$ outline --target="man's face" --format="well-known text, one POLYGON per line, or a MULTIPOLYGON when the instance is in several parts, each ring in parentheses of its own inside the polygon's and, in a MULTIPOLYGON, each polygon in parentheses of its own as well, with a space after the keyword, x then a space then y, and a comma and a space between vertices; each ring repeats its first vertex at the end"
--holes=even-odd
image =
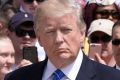
POLYGON ((40 25, 39 25, 40 27, 37 33, 37 36, 40 43, 44 48, 50 60, 56 65, 58 65, 58 64, 62 66, 62 65, 67 64, 64 62, 70 63, 77 57, 79 50, 80 49, 83 38, 83 36, 81 32, 79 27, 78 27, 76 23, 77 21, 76 22, 76 17, 71 13, 65 15, 64 16, 58 17, 42 17, 40 21, 40 25))
POLYGON ((101 57, 103 58, 107 58, 106 59, 110 57, 112 54, 112 49, 111 36, 109 36, 109 35, 104 33, 104 32, 97 31, 93 33, 92 33, 90 37, 90 38, 91 43, 97 43, 102 45, 101 57))
MULTIPOLYGON (((120 44, 116 45, 113 44, 113 52, 117 65, 119 65, 120 67, 120 44)), ((117 43, 120 42, 120 27, 115 27, 117 28, 114 28, 113 32, 112 36, 113 35, 112 39, 113 41, 117 41, 117 43)))
POLYGON ((22 0, 21 3, 22 6, 25 11, 30 13, 33 14, 34 14, 35 10, 39 3, 45 1, 43 0, 22 0))
POLYGON ((12 72, 12 67, 15 62, 15 57, 14 59, 15 51, 13 45, 11 41, 7 39, 1 39, 0 42, 0 75, 4 75, 10 72, 11 70, 12 72))
POLYGON ((33 28, 23 27, 21 27, 17 29, 13 32, 12 33, 11 35, 13 43, 17 46, 19 46, 20 49, 24 48, 22 47, 35 46, 36 40, 36 38, 35 33, 33 28))

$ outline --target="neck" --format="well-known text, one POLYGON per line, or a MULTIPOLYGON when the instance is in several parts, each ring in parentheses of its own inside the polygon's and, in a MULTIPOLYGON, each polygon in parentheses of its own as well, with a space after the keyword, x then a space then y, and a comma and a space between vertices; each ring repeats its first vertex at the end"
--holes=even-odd
POLYGON ((107 63, 108 65, 108 66, 112 67, 115 66, 116 62, 113 56, 112 56, 107 63))
POLYGON ((23 59, 23 57, 22 52, 16 52, 15 57, 15 64, 18 65, 23 59))

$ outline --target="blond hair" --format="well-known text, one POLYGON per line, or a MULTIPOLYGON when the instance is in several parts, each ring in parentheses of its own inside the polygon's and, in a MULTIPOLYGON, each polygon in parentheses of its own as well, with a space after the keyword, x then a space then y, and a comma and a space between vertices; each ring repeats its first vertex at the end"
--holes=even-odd
POLYGON ((39 30, 40 29, 39 26, 40 28, 39 23, 40 21, 43 16, 55 17, 59 17, 69 13, 74 13, 74 15, 75 15, 77 19, 77 23, 79 27, 83 29, 83 28, 86 29, 86 27, 85 23, 83 19, 82 12, 83 14, 82 10, 83 11, 81 7, 80 8, 80 4, 79 6, 74 0, 47 0, 43 2, 39 4, 39 5, 36 10, 34 20, 35 26, 34 24, 35 30, 39 30))

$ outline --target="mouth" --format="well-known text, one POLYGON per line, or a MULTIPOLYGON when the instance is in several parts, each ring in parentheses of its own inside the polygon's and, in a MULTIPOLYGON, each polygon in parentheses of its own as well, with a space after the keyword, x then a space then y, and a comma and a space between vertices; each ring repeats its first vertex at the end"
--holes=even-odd
POLYGON ((33 42, 28 41, 24 41, 23 43, 22 41, 22 44, 27 45, 27 44, 31 44, 33 42))
POLYGON ((23 42, 22 41, 21 46, 26 47, 30 46, 34 46, 35 45, 31 42, 23 42))
POLYGON ((12 70, 12 66, 4 66, 4 69, 8 71, 11 71, 12 70))
POLYGON ((103 49, 102 48, 101 53, 103 52, 107 52, 109 50, 105 49, 103 49))
POLYGON ((59 48, 61 49, 57 49, 56 52, 57 53, 69 53, 69 50, 64 48, 59 48))

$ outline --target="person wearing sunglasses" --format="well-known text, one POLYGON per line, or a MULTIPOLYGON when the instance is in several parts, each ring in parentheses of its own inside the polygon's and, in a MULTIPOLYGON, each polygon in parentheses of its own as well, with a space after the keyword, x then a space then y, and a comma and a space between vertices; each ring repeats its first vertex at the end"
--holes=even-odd
POLYGON ((93 12, 94 19, 108 19, 114 22, 118 21, 120 19, 120 15, 118 14, 120 14, 118 6, 114 3, 113 4, 107 5, 96 5, 96 7, 94 13, 93 12))
MULTIPOLYGON (((84 9, 84 19, 86 23, 87 27, 86 33, 87 33, 89 28, 92 21, 98 19, 108 19, 114 22, 116 22, 119 18, 120 20, 120 16, 119 13, 120 15, 119 7, 116 5, 115 0, 89 0, 89 1, 86 5, 84 9)), ((89 44, 87 40, 88 40, 87 36, 85 39, 86 40, 85 43, 86 44, 84 48, 86 51, 84 51, 88 53, 89 46, 87 45, 89 44)))
POLYGON ((20 5, 20 11, 24 12, 28 12, 29 13, 34 14, 35 10, 39 3, 43 2, 44 1, 46 0, 21 0, 20 5))
POLYGON ((44 48, 48 57, 47 59, 43 61, 35 64, 23 67, 7 75, 4 80, 120 80, 120 71, 115 69, 96 62, 91 60, 86 56, 82 50, 82 45, 84 40, 85 28, 86 27, 83 19, 82 12, 83 12, 81 7, 75 2, 70 2, 70 0, 46 0, 45 2, 41 3, 41 5, 37 8, 35 16, 35 26, 34 26, 37 37, 39 41, 44 48))
POLYGON ((84 19, 86 23, 87 27, 87 31, 88 30, 92 21, 98 19, 108 19, 114 21, 112 22, 116 22, 119 18, 120 19, 119 13, 120 15, 120 10, 118 9, 120 9, 118 5, 117 6, 116 1, 120 1, 118 0, 101 0, 101 3, 100 1, 100 0, 99 1, 100 3, 98 3, 97 0, 93 0, 97 2, 91 2, 93 1, 91 0, 90 1, 90 2, 86 4, 85 8, 84 9, 85 14, 84 15, 84 19))
POLYGON ((113 53, 116 63, 116 65, 114 67, 119 70, 120 70, 120 20, 113 25, 112 34, 112 43, 113 53))
MULTIPOLYGON (((106 19, 97 19, 99 20, 94 20, 91 24, 89 30, 88 28, 88 32, 89 44, 94 44, 92 43, 96 44, 100 44, 101 45, 100 49, 101 47, 101 51, 98 52, 96 48, 96 53, 94 49, 93 53, 91 53, 89 52, 89 57, 93 59, 94 59, 94 60, 107 65, 112 67, 112 65, 113 67, 115 63, 114 58, 112 52, 112 44, 111 39, 112 37, 111 35, 112 29, 113 24, 115 23, 110 20, 106 19), (94 55, 94 57, 90 56, 90 55, 94 55)), ((91 49, 91 46, 90 47, 91 49)))
MULTIPOLYGON (((38 50, 38 47, 36 46, 37 40, 33 27, 34 23, 33 22, 33 15, 29 14, 31 13, 18 12, 17 14, 13 16, 10 20, 8 30, 9 28, 9 35, 11 38, 15 47, 16 52, 15 56, 16 60, 16 65, 17 63, 18 68, 23 66, 26 65, 31 64, 31 62, 27 60, 28 61, 23 60, 23 55, 22 53, 24 52, 22 52, 24 48, 25 47, 37 47, 37 50, 38 50)), ((36 51, 44 56, 41 57, 44 57, 45 53, 43 49, 44 48, 41 48, 41 51, 42 52, 36 51)), ((39 57, 39 54, 38 55, 39 57)))

